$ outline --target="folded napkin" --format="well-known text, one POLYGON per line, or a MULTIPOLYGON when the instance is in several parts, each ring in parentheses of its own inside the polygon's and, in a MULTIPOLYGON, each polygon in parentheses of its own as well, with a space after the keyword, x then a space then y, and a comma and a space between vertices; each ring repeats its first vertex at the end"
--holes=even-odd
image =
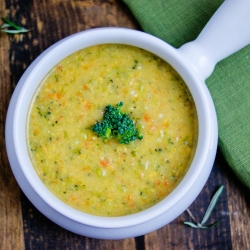
MULTIPOLYGON (((219 147, 229 165, 232 169, 237 177, 250 189, 250 46, 248 46, 231 56, 218 63, 213 73, 206 81, 214 102, 217 114, 219 127, 219 147)), ((138 21, 144 31, 160 38, 177 48, 185 43, 195 39, 216 10, 224 0, 209 0, 205 1, 197 0, 152 0, 123 0, 128 6, 138 21)))

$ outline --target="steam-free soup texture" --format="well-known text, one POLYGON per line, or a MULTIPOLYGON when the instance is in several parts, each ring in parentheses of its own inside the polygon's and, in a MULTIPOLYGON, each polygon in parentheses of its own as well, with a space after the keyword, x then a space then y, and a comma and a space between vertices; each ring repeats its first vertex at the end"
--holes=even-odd
POLYGON ((187 171, 194 153, 197 136, 197 119, 195 106, 192 98, 185 84, 167 63, 158 57, 144 50, 126 45, 110 44, 95 46, 83 49, 69 56, 63 60, 51 70, 41 84, 32 102, 27 124, 28 146, 34 167, 41 180, 53 194, 67 204, 86 213, 105 216, 119 216, 135 213, 146 209, 159 202, 165 197, 176 187, 187 171), (114 105, 123 101, 122 112, 128 113, 143 136, 143 140, 136 140, 127 145, 118 143, 114 138, 105 142, 89 128, 103 117, 103 110, 107 104, 114 105))

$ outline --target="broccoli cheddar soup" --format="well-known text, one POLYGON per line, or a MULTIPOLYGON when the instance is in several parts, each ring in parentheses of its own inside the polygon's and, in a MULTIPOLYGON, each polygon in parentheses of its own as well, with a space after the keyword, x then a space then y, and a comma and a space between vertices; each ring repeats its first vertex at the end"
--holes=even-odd
POLYGON ((40 85, 32 101, 27 122, 27 139, 30 156, 34 167, 38 175, 47 188, 57 197, 65 203, 74 208, 87 213, 102 216, 119 216, 131 214, 144 210, 159 202, 171 192, 179 183, 189 168, 196 146, 198 130, 196 109, 192 97, 183 81, 167 63, 158 57, 144 50, 130 46, 114 44, 107 44, 85 48, 69 56, 56 65, 47 75, 40 85), (92 131, 91 126, 102 120, 105 107, 110 104, 114 106, 120 103, 124 104, 120 107, 121 112, 128 114, 141 134, 140 139, 136 139, 127 144, 112 138, 105 140, 92 131))

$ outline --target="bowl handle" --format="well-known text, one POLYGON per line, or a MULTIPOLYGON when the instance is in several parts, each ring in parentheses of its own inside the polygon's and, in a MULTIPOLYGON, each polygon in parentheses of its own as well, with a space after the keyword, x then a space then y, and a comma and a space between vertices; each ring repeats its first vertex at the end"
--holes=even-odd
POLYGON ((178 49, 181 55, 185 57, 189 62, 203 81, 204 80, 209 77, 212 73, 216 64, 223 59, 241 49, 250 43, 250 0, 225 0, 209 21, 200 34, 194 41, 185 44, 178 49))

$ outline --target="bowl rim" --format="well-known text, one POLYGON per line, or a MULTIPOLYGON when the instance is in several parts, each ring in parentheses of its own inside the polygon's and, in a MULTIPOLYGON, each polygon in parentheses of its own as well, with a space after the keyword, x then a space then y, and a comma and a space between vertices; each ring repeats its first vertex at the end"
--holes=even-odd
MULTIPOLYGON (((211 98, 205 84, 201 84, 198 76, 193 72, 191 68, 178 52, 178 50, 169 45, 160 39, 146 33, 140 31, 124 28, 108 27, 110 28, 100 28, 79 32, 63 39, 53 45, 43 52, 29 67, 21 78, 16 89, 16 93, 11 101, 13 108, 7 112, 13 112, 13 124, 6 124, 6 127, 11 126, 14 140, 13 147, 21 169, 27 180, 39 197, 48 204, 51 208, 69 218, 80 223, 97 227, 108 228, 115 228, 128 227, 149 221, 167 211, 181 200, 188 192, 198 179, 207 158, 210 150, 217 145, 217 121, 214 120, 215 114, 214 106, 211 107, 211 98), (155 205, 143 211, 130 215, 114 217, 104 217, 87 214, 70 207, 61 201, 48 190, 37 175, 30 161, 25 139, 26 132, 20 134, 20 125, 22 133, 26 126, 28 107, 30 105, 31 91, 33 96, 38 86, 43 78, 54 65, 59 62, 68 55, 82 48, 103 43, 116 43, 127 44, 145 49, 159 56, 170 64, 180 75, 186 83, 195 101, 198 115, 199 131, 196 153, 189 169, 185 176, 176 188, 165 198, 155 205), (25 116, 22 110, 26 110, 25 116), (26 97, 29 91, 29 98, 26 97)), ((14 172, 17 166, 11 166, 14 172)), ((11 156, 11 152, 7 154, 11 156)), ((182 208, 183 212, 186 209, 182 208)))

